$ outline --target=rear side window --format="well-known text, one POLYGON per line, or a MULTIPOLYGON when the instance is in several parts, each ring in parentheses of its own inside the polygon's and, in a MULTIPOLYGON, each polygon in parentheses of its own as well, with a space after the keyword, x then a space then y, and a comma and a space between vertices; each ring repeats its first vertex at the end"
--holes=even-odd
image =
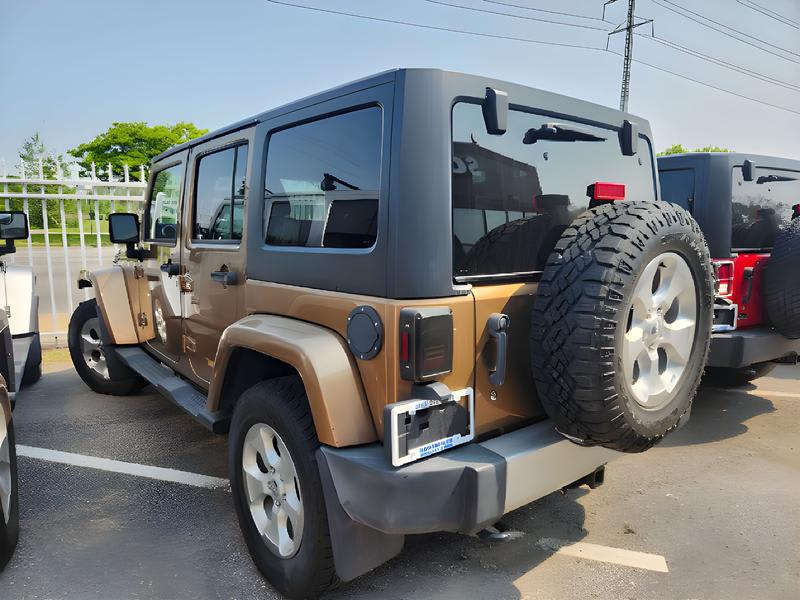
POLYGON ((635 156, 623 156, 617 131, 515 110, 509 111, 507 131, 503 136, 486 135, 481 106, 460 102, 453 109, 453 153, 452 178, 454 274, 456 278, 533 272, 542 270, 549 254, 563 231, 589 204, 586 187, 598 181, 625 183, 627 199, 655 200, 652 152, 646 140, 640 138, 639 151, 635 156), (546 124, 559 123, 559 135, 548 140, 546 124))
POLYGON ((800 171, 765 168, 759 166, 756 170, 754 181, 744 181, 741 167, 734 167, 732 175, 732 251, 757 250, 768 250, 772 248, 782 227, 791 221, 793 214, 793 206, 800 203, 800 171))
POLYGON ((667 170, 659 172, 659 177, 661 189, 661 196, 662 200, 675 204, 691 212, 693 207, 695 192, 695 173, 694 169, 677 169, 675 170, 667 170))
POLYGON ((146 241, 175 243, 177 235, 178 212, 180 201, 180 194, 184 165, 178 164, 160 171, 155 174, 145 217, 146 229, 146 241))
POLYGON ((372 247, 376 242, 382 139, 382 111, 378 106, 329 117, 276 132, 270 138, 267 153, 265 201, 266 243, 270 245, 360 249, 372 247))
POLYGON ((196 179, 193 230, 192 238, 197 241, 222 241, 235 242, 241 240, 242 236, 245 190, 245 181, 247 158, 247 145, 240 145, 201 156, 198 161, 196 179))

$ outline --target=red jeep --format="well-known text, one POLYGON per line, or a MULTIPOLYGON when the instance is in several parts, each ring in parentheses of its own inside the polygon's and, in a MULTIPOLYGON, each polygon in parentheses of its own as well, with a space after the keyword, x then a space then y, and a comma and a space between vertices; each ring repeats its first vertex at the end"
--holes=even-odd
POLYGON ((662 199, 688 209, 700 225, 709 245, 717 276, 717 289, 712 342, 706 377, 717 383, 727 385, 741 385, 767 374, 779 363, 797 364, 800 351, 800 161, 737 153, 693 153, 659 157, 658 162, 662 199))

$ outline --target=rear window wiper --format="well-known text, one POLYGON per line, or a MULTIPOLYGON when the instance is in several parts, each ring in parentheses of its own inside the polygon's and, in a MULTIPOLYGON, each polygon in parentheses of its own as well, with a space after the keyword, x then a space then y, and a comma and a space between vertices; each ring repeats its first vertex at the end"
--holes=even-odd
POLYGON ((546 123, 537 129, 533 128, 529 129, 526 133, 523 140, 523 144, 533 144, 540 140, 553 141, 563 141, 567 142, 582 141, 592 142, 597 141, 605 141, 607 138, 599 136, 587 130, 571 125, 567 125, 559 123, 546 123))
POLYGON ((785 176, 771 175, 766 176, 759 176, 755 183, 762 184, 770 182, 780 182, 795 181, 798 179, 786 176, 785 176))

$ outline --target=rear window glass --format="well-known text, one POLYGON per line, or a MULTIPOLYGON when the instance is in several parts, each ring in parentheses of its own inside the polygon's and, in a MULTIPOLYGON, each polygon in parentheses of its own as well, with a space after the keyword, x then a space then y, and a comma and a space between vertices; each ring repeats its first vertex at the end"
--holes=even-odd
POLYGON ((772 248, 782 226, 790 222, 793 215, 793 206, 800 203, 800 171, 763 168, 759 166, 756 170, 754 181, 744 181, 741 167, 734 167, 732 175, 732 251, 753 250, 767 250, 772 248))
POLYGON ((382 110, 378 107, 370 107, 304 124, 280 131, 272 135, 269 143, 266 170, 265 208, 266 220, 266 243, 270 245, 362 249, 374 246, 377 234, 382 136, 382 110))
POLYGON ((655 200, 652 152, 646 140, 640 138, 639 151, 636 156, 623 156, 617 131, 515 110, 509 111, 507 131, 503 136, 487 135, 480 105, 459 102, 453 109, 453 163, 452 167, 454 274, 457 278, 534 272, 542 270, 551 251, 564 229, 589 206, 588 186, 598 181, 625 183, 627 199, 655 200), (546 126, 552 123, 559 124, 557 139, 547 139, 546 126))
POLYGON ((659 177, 661 189, 661 199, 677 205, 692 212, 695 193, 695 173, 694 169, 678 169, 676 170, 659 171, 659 177))

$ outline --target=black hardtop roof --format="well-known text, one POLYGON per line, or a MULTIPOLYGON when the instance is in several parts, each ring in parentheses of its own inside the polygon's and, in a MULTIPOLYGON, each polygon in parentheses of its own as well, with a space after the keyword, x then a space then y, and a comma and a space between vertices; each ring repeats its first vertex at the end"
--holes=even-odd
POLYGON ((729 167, 740 166, 747 160, 752 160, 756 166, 789 169, 800 169, 800 160, 788 158, 737 152, 701 152, 693 153, 686 153, 661 156, 657 158, 659 169, 666 169, 699 165, 703 163, 708 164, 712 163, 729 167))
POLYGON ((399 68, 378 73, 293 101, 231 124, 179 145, 174 146, 153 158, 151 163, 155 163, 183 150, 238 130, 253 126, 268 119, 295 111, 328 100, 361 90, 391 82, 403 77, 409 77, 434 73, 450 79, 479 80, 485 85, 509 92, 509 99, 512 105, 516 103, 514 97, 533 94, 548 100, 550 104, 562 104, 569 114, 589 114, 594 121, 616 123, 627 117, 639 124, 640 131, 649 134, 650 128, 647 120, 609 107, 563 95, 505 81, 474 75, 428 68, 399 68))

